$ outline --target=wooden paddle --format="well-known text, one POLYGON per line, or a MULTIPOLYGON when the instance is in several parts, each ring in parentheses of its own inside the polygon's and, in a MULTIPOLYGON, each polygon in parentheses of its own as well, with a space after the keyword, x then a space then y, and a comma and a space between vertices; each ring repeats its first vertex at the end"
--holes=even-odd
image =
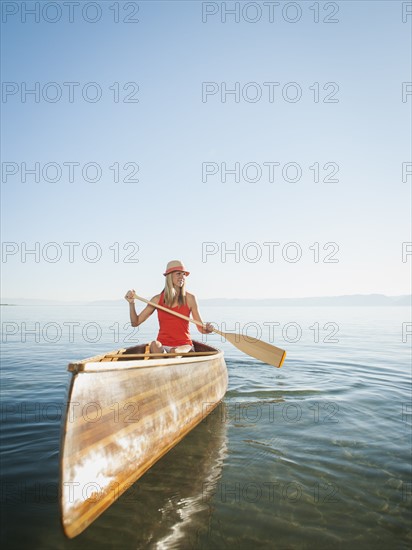
MULTIPOLYGON (((214 332, 222 336, 233 345, 246 354, 255 358, 263 362, 276 367, 281 367, 286 356, 286 351, 277 347, 255 338, 251 338, 240 334, 228 333, 220 331, 213 327, 213 332, 214 332)), ((154 307, 193 323, 201 327, 205 327, 202 323, 160 305, 147 300, 139 296, 135 292, 134 298, 154 307)))

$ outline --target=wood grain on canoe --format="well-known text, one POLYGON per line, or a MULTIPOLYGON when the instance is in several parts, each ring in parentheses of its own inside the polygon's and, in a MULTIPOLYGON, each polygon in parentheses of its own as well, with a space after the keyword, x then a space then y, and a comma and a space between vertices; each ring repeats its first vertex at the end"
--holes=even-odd
MULTIPOLYGON (((102 355, 70 365, 72 373, 66 417, 62 435, 61 472, 61 505, 63 529, 69 538, 79 534, 91 523, 163 455, 175 445, 221 401, 227 389, 227 371, 222 352, 200 343, 195 350, 214 351, 213 355, 183 358, 153 359, 132 359, 128 361, 102 362, 102 355), (110 366, 108 370, 98 371, 96 366, 87 371, 88 364, 110 366), (153 368, 159 361, 165 363, 153 368), (137 367, 144 364, 145 369, 137 367)), ((130 355, 144 353, 144 345, 127 349, 130 355)))

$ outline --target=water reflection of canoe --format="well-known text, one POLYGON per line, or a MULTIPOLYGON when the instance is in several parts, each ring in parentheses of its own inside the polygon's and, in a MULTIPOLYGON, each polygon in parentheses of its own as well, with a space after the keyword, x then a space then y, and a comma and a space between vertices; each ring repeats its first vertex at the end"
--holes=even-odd
POLYGON ((208 540, 212 523, 224 465, 228 453, 227 444, 227 414, 224 401, 177 445, 159 461, 108 509, 81 538, 85 547, 92 546, 134 548, 146 548, 151 550, 193 548, 203 548, 202 541, 208 540))
POLYGON ((203 343, 195 343, 195 354, 181 357, 144 357, 145 345, 137 346, 70 364, 69 369, 72 373, 65 421, 62 436, 61 465, 61 507, 63 528, 66 535, 71 538, 79 534, 88 526, 160 458, 175 445, 221 401, 227 389, 227 371, 222 352, 203 343))

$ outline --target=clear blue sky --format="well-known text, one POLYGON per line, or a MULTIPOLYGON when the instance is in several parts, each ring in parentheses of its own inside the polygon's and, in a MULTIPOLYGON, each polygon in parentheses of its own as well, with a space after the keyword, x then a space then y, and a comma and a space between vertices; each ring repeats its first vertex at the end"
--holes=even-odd
MULTIPOLYGON (((91 5, 83 15, 78 6, 71 15, 67 6, 59 14, 50 2, 39 2, 39 22, 26 13, 22 2, 3 2, 2 45, 2 109, 2 183, 3 297, 78 299, 115 299, 132 287, 147 297, 159 292, 163 283, 162 272, 168 259, 183 259, 191 273, 187 286, 200 298, 223 297, 267 298, 368 293, 409 294, 411 255, 402 263, 402 242, 411 242, 411 176, 402 179, 402 163, 411 163, 411 94, 402 101, 402 82, 411 82, 411 14, 402 22, 403 1, 319 2, 319 22, 315 24, 314 2, 281 2, 273 7, 273 23, 267 6, 260 1, 244 11, 245 2, 239 2, 239 22, 231 15, 222 23, 223 10, 235 7, 235 2, 100 2, 100 15, 91 5), (93 162, 101 167, 101 181, 85 181, 81 168, 93 162), (29 169, 40 163, 40 181, 30 174, 22 181, 23 162, 29 169), (230 173, 223 182, 222 162, 231 170, 239 162, 240 182, 230 173), (83 99, 82 88, 94 98, 95 82, 103 95, 97 103, 83 99), (42 172, 47 163, 56 163, 62 171, 60 181, 52 182, 56 172, 51 164, 44 179, 42 172), (233 89, 239 82, 239 103, 230 93, 222 102, 222 88, 233 89), (204 81, 218 93, 201 97, 204 81), (290 163, 297 163, 302 171, 300 180, 293 182, 295 171, 290 163), (321 181, 337 166, 336 182, 321 181), (46 101, 43 96, 52 98, 57 88, 63 94, 58 102, 46 101), (80 163, 74 169, 74 182, 69 181, 68 163, 80 163), (98 249, 102 257, 94 263, 83 258, 82 248, 91 260, 98 249), (37 86, 40 94, 38 100, 23 91, 37 86), (138 165, 137 181, 123 181, 138 165), (201 177, 203 164, 218 173, 201 177), (321 182, 314 182, 315 164, 319 163, 321 182), (23 250, 39 247, 39 255, 25 255, 23 250), (68 82, 77 82, 70 102, 68 82), (119 182, 114 181, 115 163, 119 163, 119 182), (75 243, 71 263, 67 242, 75 243), (268 163, 273 163, 274 181, 270 181, 268 163), (257 169, 262 171, 261 181, 253 181, 257 169), (61 252, 60 261, 48 262, 43 257, 51 259, 61 252), (323 263, 328 254, 339 262, 323 263), (139 262, 124 262, 128 253, 139 262), (138 23, 125 23, 124 18, 138 19, 138 23), (296 91, 302 94, 300 100, 292 101, 296 91), (324 18, 337 19, 337 23, 325 23, 324 18), (237 254, 224 253, 239 246, 237 254), (319 85, 319 101, 313 101, 319 85), (123 102, 126 96, 139 102, 123 102), (314 262, 318 246, 320 262, 314 262)), ((89 165, 88 178, 93 179, 95 172, 89 165)))

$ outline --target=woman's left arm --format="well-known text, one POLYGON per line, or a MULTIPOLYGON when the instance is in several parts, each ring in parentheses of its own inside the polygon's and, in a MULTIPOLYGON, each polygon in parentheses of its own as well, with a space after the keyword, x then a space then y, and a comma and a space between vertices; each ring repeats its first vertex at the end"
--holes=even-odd
POLYGON ((193 319, 198 322, 202 323, 203 327, 197 325, 198 330, 203 334, 208 334, 213 332, 213 326, 210 322, 204 323, 202 320, 200 315, 196 297, 192 294, 187 293, 187 301, 190 308, 193 319))

